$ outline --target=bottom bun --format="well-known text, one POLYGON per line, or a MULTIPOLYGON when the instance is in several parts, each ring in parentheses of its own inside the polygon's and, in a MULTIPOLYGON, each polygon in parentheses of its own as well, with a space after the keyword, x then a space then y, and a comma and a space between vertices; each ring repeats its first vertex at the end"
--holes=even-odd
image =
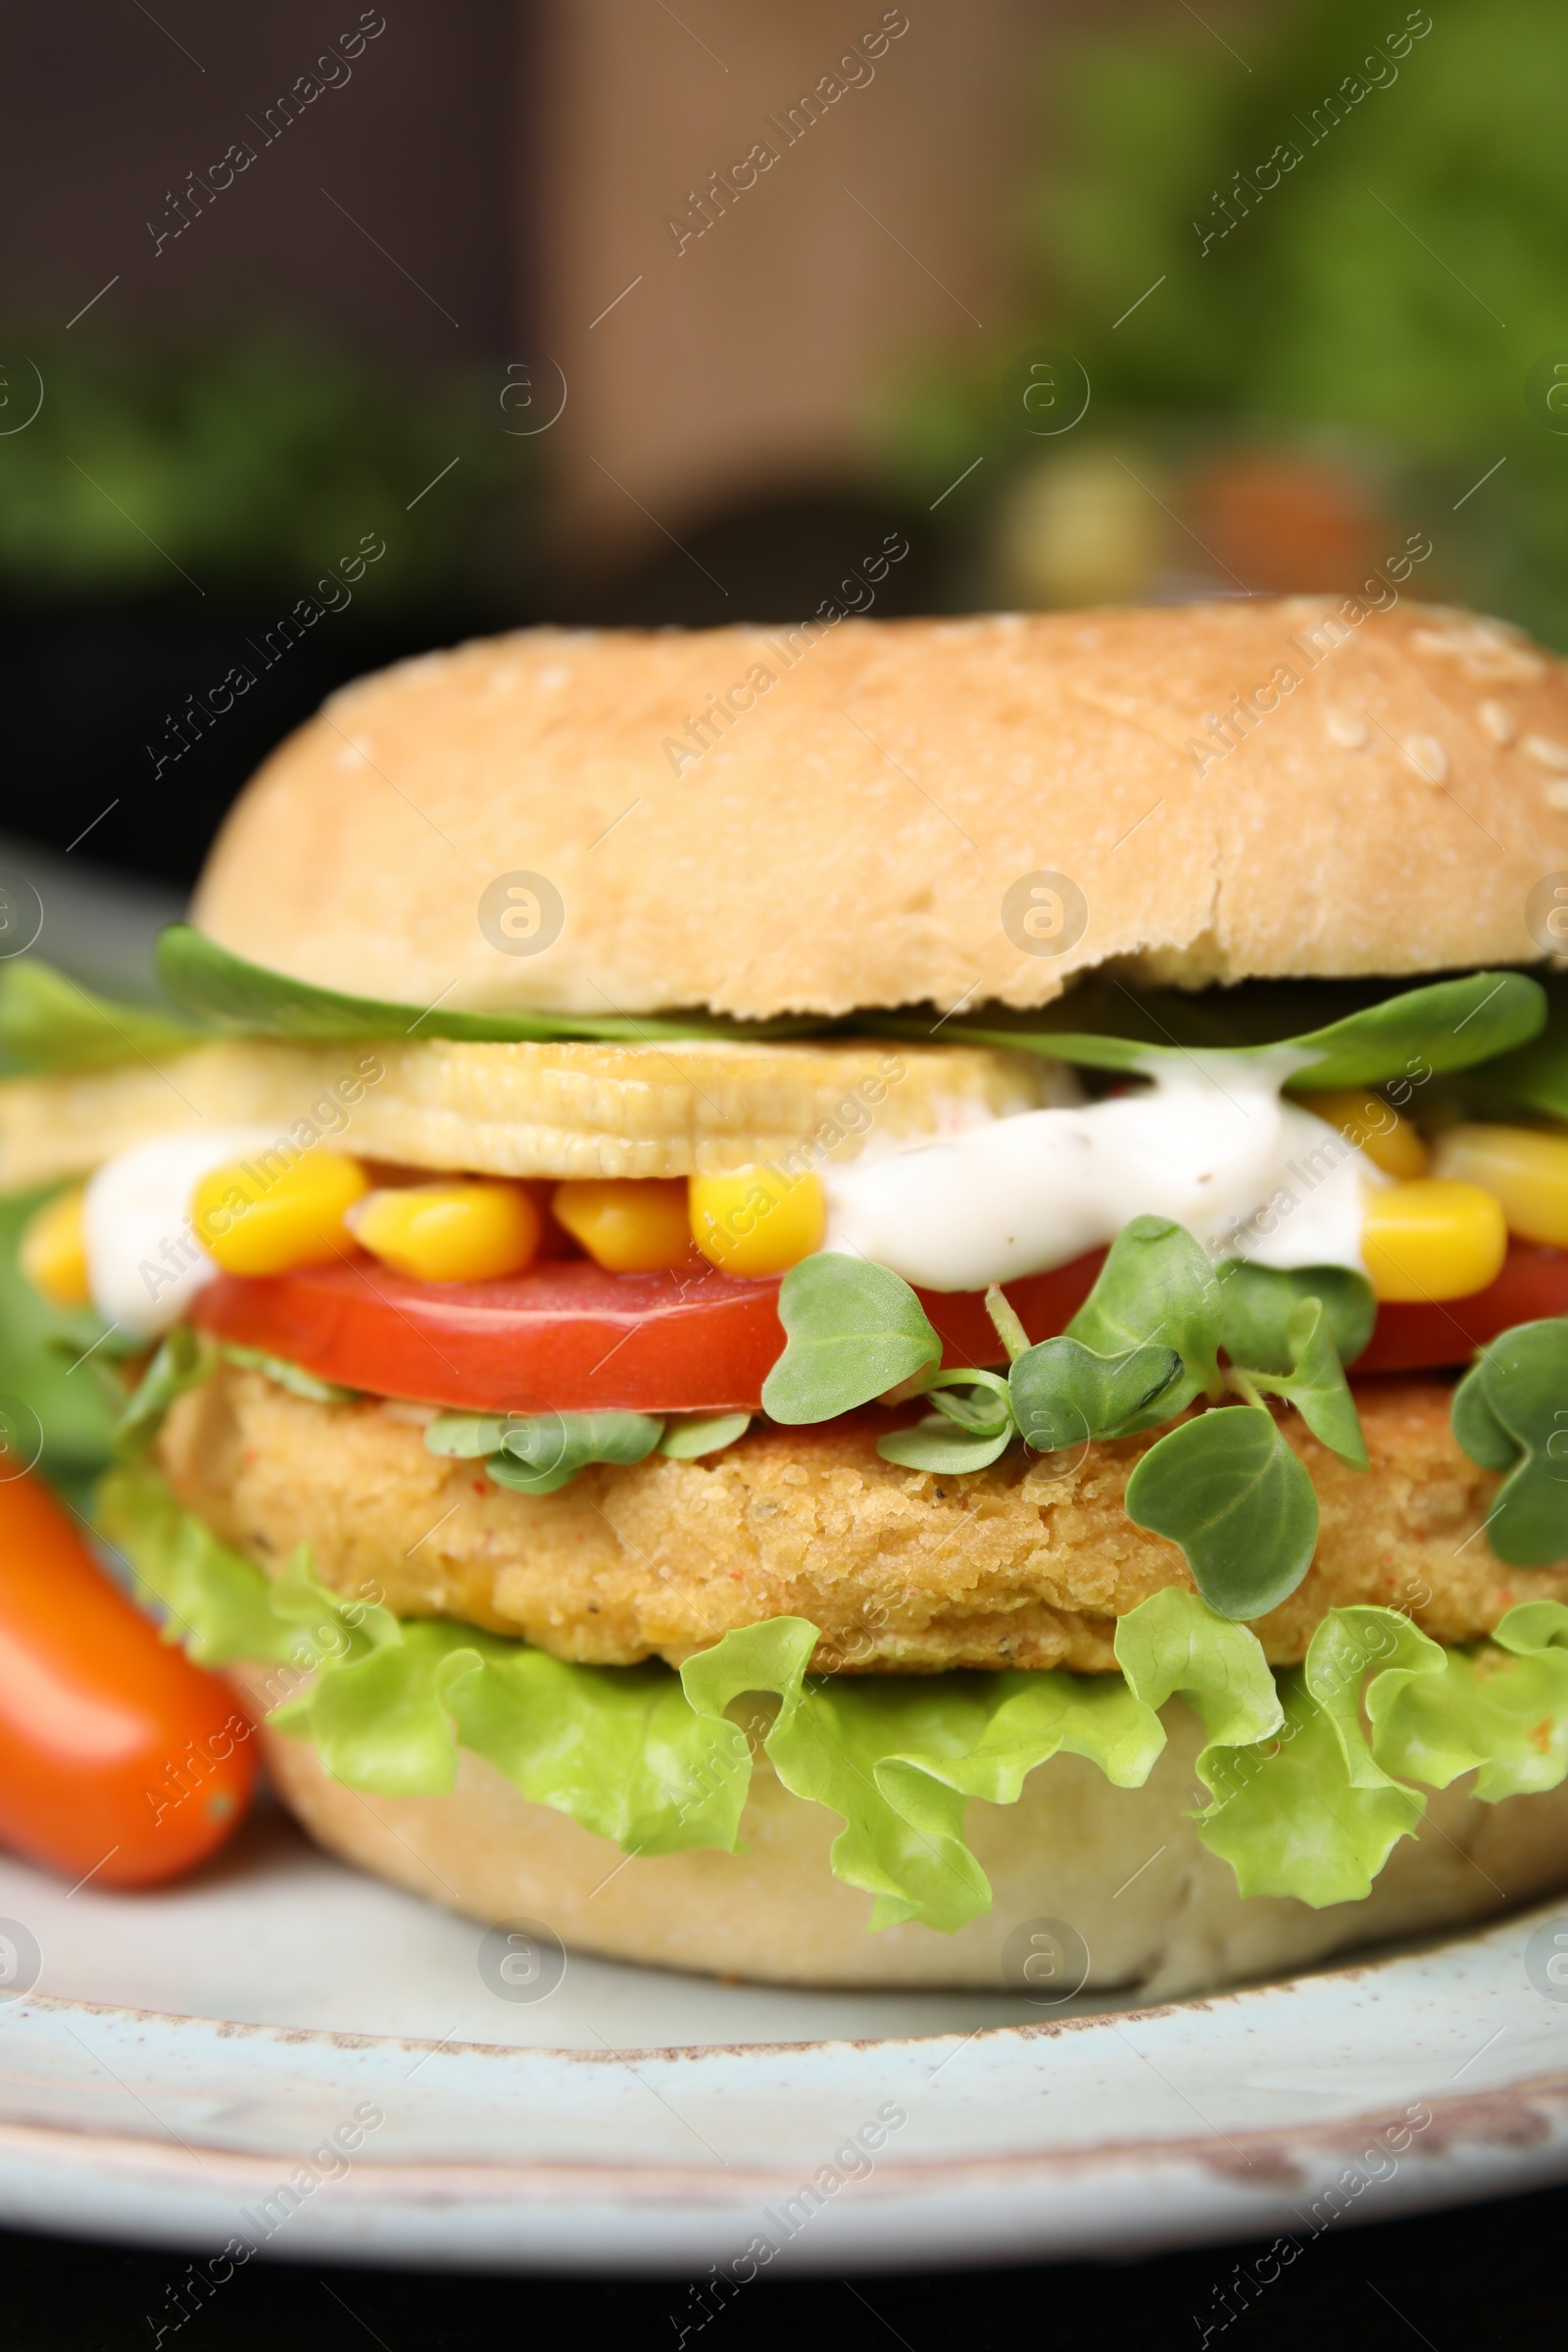
MULTIPOLYGON (((564 1814, 530 1801, 481 1758, 463 1752, 455 1790, 436 1798, 370 1796, 330 1778, 310 1743, 266 1732, 269 1766, 285 1802, 325 1848, 421 1895, 486 1921, 529 1920, 584 1953, 727 1977, 807 1985, 1038 1988, 1021 1974, 1031 1930, 1046 1935, 1047 1968, 1064 1963, 1088 1990, 1136 1987, 1156 1999, 1297 1971, 1348 1948, 1477 1921, 1568 1883, 1568 1788, 1486 1805, 1469 1793, 1469 1778, 1433 1796, 1417 1836, 1399 1842, 1366 1899, 1316 1910, 1291 1897, 1240 1897, 1230 1867, 1202 1847, 1189 1813, 1204 1797, 1192 1773, 1203 1735, 1191 1711, 1174 1701, 1163 1713, 1169 1743, 1142 1789, 1115 1789, 1087 1760, 1061 1755, 1034 1771, 1012 1807, 970 1801, 967 1838, 995 1891, 994 1909, 951 1936, 914 1924, 869 1933, 870 1896, 834 1879, 828 1862, 838 1817, 790 1793, 759 1757, 734 1855, 711 1849, 630 1859, 564 1814)), ((261 1705, 267 1673, 236 1668, 230 1678, 261 1705)))

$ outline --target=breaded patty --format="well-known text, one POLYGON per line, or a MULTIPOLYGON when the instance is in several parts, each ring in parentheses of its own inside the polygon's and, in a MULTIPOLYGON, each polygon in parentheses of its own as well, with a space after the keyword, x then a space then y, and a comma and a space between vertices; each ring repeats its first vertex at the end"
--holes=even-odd
MULTIPOLYGON (((654 1456, 634 1467, 591 1466, 558 1494, 534 1498, 493 1487, 479 1462, 436 1458, 421 1443, 426 1408, 369 1399, 327 1405, 297 1398, 258 1373, 225 1366, 172 1408, 161 1441, 161 1462, 178 1496, 224 1541, 275 1572, 304 1541, 323 1581, 342 1593, 376 1597, 401 1616, 444 1615, 518 1637, 569 1661, 623 1665, 657 1655, 676 1664, 733 1629, 786 1613, 807 1617, 824 1632, 814 1664, 825 1670, 924 1672, 955 1667, 1112 1670, 1114 1622, 1160 1587, 1192 1585, 1179 1548, 1127 1520, 1121 1502, 1128 1476, 1154 1436, 1087 1447, 1080 1458, 1008 1459, 987 1471, 953 1478, 893 1466, 874 1451, 890 1416, 874 1408, 813 1429, 757 1428, 724 1452, 694 1462, 654 1456)), ((1568 1598, 1568 1563, 1537 1571, 1504 1568, 1481 1535, 1498 1481, 1461 1452, 1449 1432, 1446 1384, 1417 1377, 1357 1387, 1371 1468, 1356 1474, 1316 1442, 1293 1412, 1281 1424, 1318 1491, 1322 1524, 1314 1566, 1295 1594, 1255 1625, 1271 1663, 1296 1664, 1327 1609, 1354 1601, 1397 1606, 1449 1645, 1480 1637, 1522 1598, 1568 1598)))

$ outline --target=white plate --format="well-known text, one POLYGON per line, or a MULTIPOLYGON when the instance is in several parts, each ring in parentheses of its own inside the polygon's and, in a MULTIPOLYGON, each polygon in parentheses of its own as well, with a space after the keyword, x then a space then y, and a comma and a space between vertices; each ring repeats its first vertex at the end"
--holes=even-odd
POLYGON ((1530 1981, 1526 1939, 1568 1910, 1561 1903, 1429 1949, 1169 2008, 1046 2012, 1004 1995, 841 1994, 724 1984, 573 1957, 548 1999, 501 1998, 479 1973, 480 1929, 329 1862, 274 1813, 262 1813, 223 1861, 197 1881, 151 1897, 71 1892, 18 1863, 0 1865, 0 1919, 20 1923, 42 1954, 36 1990, 0 2002, 0 2218, 14 2226, 170 2245, 215 2255, 215 2278, 247 2247, 293 2260, 725 2275, 1140 2252, 1181 2241, 1287 2236, 1300 2244, 1338 2218, 1380 2218, 1568 2178, 1568 2002, 1530 1981))

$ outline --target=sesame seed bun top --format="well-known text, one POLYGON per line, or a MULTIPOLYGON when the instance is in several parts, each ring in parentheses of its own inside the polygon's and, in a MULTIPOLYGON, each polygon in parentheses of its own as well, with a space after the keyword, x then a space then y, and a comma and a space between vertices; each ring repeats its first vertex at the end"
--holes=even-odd
POLYGON ((193 919, 232 953, 323 988, 454 1008, 642 1012, 690 1005, 757 1018, 908 1004, 1044 1005, 1089 967, 1188 986, 1250 977, 1386 975, 1535 960, 1548 944, 1526 914, 1532 889, 1568 861, 1568 668, 1509 626, 1450 610, 1311 597, 1153 610, 889 622, 853 619, 699 632, 523 632, 410 662, 345 688, 269 760, 227 818, 199 887, 193 919))

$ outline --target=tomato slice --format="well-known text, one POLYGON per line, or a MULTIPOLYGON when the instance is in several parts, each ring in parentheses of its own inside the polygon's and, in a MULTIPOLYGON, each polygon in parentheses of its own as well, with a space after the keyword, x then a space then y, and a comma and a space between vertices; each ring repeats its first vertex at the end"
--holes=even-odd
POLYGON ((251 1719, 223 1683, 172 1646, 99 1567, 66 1511, 40 1483, 20 1475, 0 1480, 0 1841, 74 1881, 90 1877, 96 1886, 133 1887, 157 1885, 194 1866, 232 1833, 245 1813, 257 1770, 251 1719))
MULTIPOLYGON (((691 1265, 651 1274, 612 1274, 584 1259, 544 1260, 518 1276, 460 1284, 422 1284, 358 1252, 337 1261, 265 1278, 220 1276, 197 1295, 192 1320, 214 1336, 276 1354, 344 1387, 468 1409, 528 1412, 612 1407, 662 1412, 759 1410, 762 1381, 785 1344, 777 1313, 779 1279, 737 1280, 694 1257, 691 1265)), ((1056 1270, 1010 1285, 1007 1294, 1032 1339, 1058 1332, 1088 1295, 1104 1254, 1097 1251, 1056 1270)), ((920 1294, 922 1304, 944 1343, 946 1365, 995 1364, 1003 1354, 979 1294, 920 1294)))
POLYGON ((1432 1303, 1381 1305, 1371 1343, 1353 1367, 1357 1374, 1466 1365, 1475 1348, 1520 1323, 1568 1313, 1568 1252, 1512 1240, 1502 1271, 1491 1286, 1466 1298, 1432 1303))
MULTIPOLYGON (((654 1412, 758 1410, 762 1381, 785 1344, 777 1314, 778 1279, 734 1279, 700 1261, 653 1275, 612 1274, 581 1258, 542 1260, 520 1276, 465 1284, 429 1284, 398 1275, 367 1254, 356 1252, 337 1261, 264 1279, 220 1276, 198 1295, 192 1319, 211 1334, 283 1357, 342 1386, 466 1409, 533 1411, 616 1407, 654 1412)), ((1471 1298, 1430 1305, 1384 1304, 1357 1373, 1462 1366, 1477 1346, 1520 1322, 1568 1312, 1568 1253, 1515 1242, 1498 1281, 1471 1298)), ((1006 1292, 1032 1341, 1057 1334, 1087 1297, 1104 1256, 1096 1250, 1056 1270, 1010 1284, 1006 1292)), ((996 1364, 1002 1354, 980 1295, 919 1293, 922 1305, 943 1340, 946 1366, 996 1364)))

